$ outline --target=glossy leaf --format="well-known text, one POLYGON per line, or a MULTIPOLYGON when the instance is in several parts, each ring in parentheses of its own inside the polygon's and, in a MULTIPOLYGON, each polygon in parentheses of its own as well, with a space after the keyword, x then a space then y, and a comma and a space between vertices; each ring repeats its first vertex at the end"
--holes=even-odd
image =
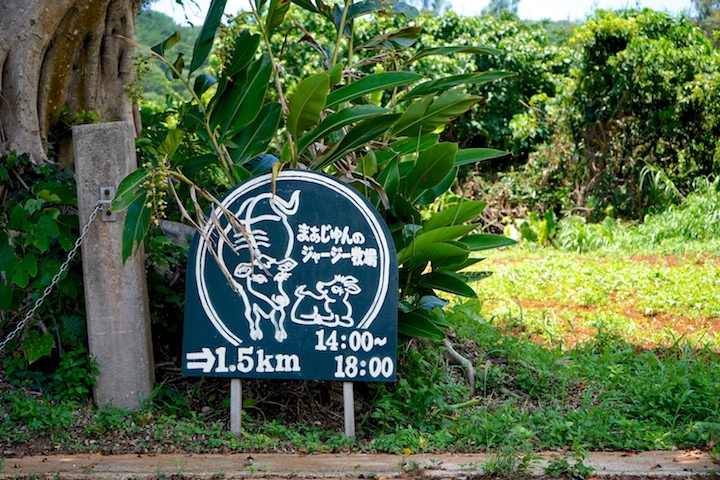
POLYGON ((408 99, 416 97, 423 96, 442 91, 461 85, 472 84, 481 84, 516 75, 513 72, 491 71, 489 72, 483 72, 457 75, 430 81, 422 83, 409 92, 404 98, 408 99))
POLYGON ((367 143, 388 131, 398 118, 400 114, 392 114, 367 119, 361 122, 352 129, 343 139, 335 150, 328 155, 321 157, 317 163, 313 165, 313 169, 319 170, 324 168, 357 149, 364 147, 367 143))
POLYGON ((447 176, 436 185, 424 191, 416 201, 417 206, 427 206, 431 204, 439 197, 449 190, 456 181, 458 172, 458 167, 455 167, 446 175, 447 176))
POLYGON ((435 243, 444 242, 456 239, 476 229, 477 225, 464 225, 460 226, 442 227, 427 232, 418 234, 411 242, 408 246, 404 248, 397 253, 398 260, 398 264, 401 265, 408 261, 415 253, 420 251, 431 244, 435 243))
POLYGON ((298 139, 300 134, 317 123, 323 110, 328 93, 330 78, 328 74, 324 73, 320 73, 311 76, 305 79, 299 84, 295 93, 290 101, 290 112, 287 122, 287 127, 294 139, 298 139))
POLYGON ((155 46, 151 47, 151 50, 163 57, 165 56, 165 51, 169 48, 181 41, 181 35, 179 31, 176 31, 170 36, 166 39, 155 46))
POLYGON ((453 56, 458 53, 476 54, 499 55, 503 53, 502 50, 486 47, 478 47, 464 45, 460 46, 452 46, 429 48, 421 51, 409 60, 405 62, 406 66, 422 58, 433 55, 449 56, 453 56))
POLYGON ((472 148, 468 149, 462 149, 457 152, 455 163, 456 166, 460 166, 472 164, 477 162, 502 157, 510 154, 509 152, 486 148, 472 148))
POLYGON ((487 204, 483 201, 465 200, 449 207, 435 214, 424 223, 422 231, 427 231, 444 226, 461 224, 473 220, 479 216, 485 208, 487 204))
POLYGON ((467 258, 467 255, 464 259, 460 259, 454 260, 450 258, 444 260, 440 260, 433 262, 433 269, 439 271, 448 270, 455 271, 459 271, 474 265, 480 262, 485 259, 479 258, 467 258))
POLYGON ((253 35, 246 30, 244 30, 236 37, 230 63, 226 71, 226 75, 232 77, 249 66, 255 55, 261 39, 260 35, 253 35))
POLYGON ((475 292, 466 282, 466 277, 452 272, 435 272, 421 277, 420 282, 419 282, 422 286, 463 296, 472 298, 476 298, 477 296, 475 292))
POLYGON ((194 157, 184 161, 183 164, 182 170, 184 174, 190 177, 194 176, 197 173, 213 165, 220 165, 220 160, 216 154, 206 154, 200 156, 194 157))
POLYGON ((293 3, 305 9, 314 13, 321 13, 321 10, 316 7, 310 0, 292 0, 292 4, 293 3))
POLYGON ((442 242, 431 244, 421 250, 416 252, 409 261, 404 264, 405 267, 413 269, 425 265, 430 262, 434 262, 442 259, 455 258, 464 258, 462 261, 467 258, 470 252, 469 248, 465 246, 461 246, 451 243, 442 242))
POLYGON ((139 169, 129 175, 122 180, 118 187, 110 209, 115 212, 121 211, 125 209, 139 197, 144 195, 141 186, 146 178, 147 171, 143 169, 139 169))
MULTIPOLYGON (((384 190, 388 198, 393 198, 396 194, 398 190, 400 179, 398 164, 397 160, 392 160, 380 173, 377 178, 378 181, 384 190)), ((373 192, 371 195, 371 202, 375 205, 378 210, 380 210, 381 201, 379 193, 373 192)))
POLYGON ((151 213, 146 204, 147 200, 144 194, 130 204, 127 210, 122 237, 122 262, 124 263, 130 257, 137 246, 141 245, 148 230, 151 218, 151 213))
POLYGON ((265 151, 268 145, 277 131, 281 114, 281 105, 277 102, 273 102, 265 105, 253 122, 238 133, 233 139, 239 148, 229 151, 234 163, 241 165, 246 161, 265 151))
POLYGON ((266 17, 266 30, 270 36, 274 31, 282 22, 289 9, 292 0, 271 0, 270 3, 269 10, 266 17))
POLYGON ((182 74, 185 64, 184 57, 184 53, 180 52, 176 60, 173 64, 173 68, 168 68, 166 71, 166 76, 169 80, 178 79, 182 74))
POLYGON ((202 96, 209 88, 217 82, 217 78, 207 74, 200 74, 195 78, 194 87, 193 89, 198 96, 202 96))
POLYGON ((445 336, 442 330, 437 326, 433 320, 433 315, 427 310, 417 310, 407 313, 400 313, 398 317, 398 333, 412 337, 424 338, 437 341, 443 340, 445 336))
POLYGON ((407 175, 404 182, 406 195, 411 201, 415 201, 425 190, 434 186, 441 182, 454 167, 455 161, 455 155, 457 151, 457 145, 453 143, 441 143, 432 146, 421 153, 412 168, 407 175))
POLYGON ((265 54, 250 66, 244 80, 234 84, 225 91, 211 115, 211 125, 221 127, 221 132, 227 136, 232 136, 253 121, 257 116, 263 104, 265 93, 269 85, 269 81, 272 73, 272 68, 269 55, 265 54))
POLYGON ((171 159, 181 144, 183 139, 183 132, 180 128, 176 128, 169 131, 163 141, 158 148, 158 153, 166 156, 171 159))
POLYGON ((387 112, 389 110, 372 105, 360 105, 344 109, 325 118, 317 127, 300 138, 297 146, 300 153, 311 144, 342 128, 367 118, 374 117, 387 112))
POLYGON ((478 102, 481 98, 477 96, 466 94, 461 90, 457 89, 444 92, 428 106, 427 98, 416 101, 408 108, 394 130, 394 134, 398 136, 416 136, 430 132, 438 127, 446 124, 454 118, 463 114, 474 104, 478 102), (419 104, 418 108, 411 110, 411 106, 419 104))
POLYGON ((220 25, 225 8, 227 0, 212 0, 206 17, 195 44, 193 51, 193 57, 190 66, 190 75, 201 66, 207 58, 212 47, 217 30, 220 25))
POLYGON ((511 238, 500 235, 492 234, 476 234, 472 235, 469 235, 460 239, 459 241, 467 245, 473 251, 478 251, 515 245, 517 242, 511 238))
POLYGON ((369 75, 349 85, 344 86, 330 93, 327 98, 326 107, 331 108, 341 103, 348 102, 368 94, 375 92, 406 85, 417 81, 425 77, 414 73, 398 71, 386 72, 369 75))
POLYGON ((405 223, 414 224, 419 224, 423 221, 420 212, 414 208, 413 204, 400 194, 396 194, 392 200, 392 206, 397 218, 405 223))
POLYGON ((325 71, 330 77, 330 88, 335 87, 342 79, 343 67, 343 63, 339 63, 325 71))

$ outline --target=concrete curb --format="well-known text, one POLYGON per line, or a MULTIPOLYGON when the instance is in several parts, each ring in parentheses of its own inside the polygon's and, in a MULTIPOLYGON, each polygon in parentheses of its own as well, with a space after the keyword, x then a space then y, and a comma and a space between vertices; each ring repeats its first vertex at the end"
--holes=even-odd
MULTIPOLYGON (((78 455, 37 456, 5 459, 0 470, 0 478, 49 477, 60 479, 214 478, 221 479, 241 478, 258 479, 296 478, 310 479, 357 478, 463 478, 482 473, 482 467, 493 457, 485 454, 421 454, 404 456, 384 454, 245 454, 224 455, 114 455, 106 456, 90 454, 78 455)), ((595 477, 626 476, 692 478, 720 471, 720 465, 714 464, 708 454, 697 451, 681 451, 667 452, 657 451, 633 454, 609 452, 592 453, 583 463, 596 469, 595 477)), ((564 458, 561 452, 540 453, 540 460, 534 462, 531 471, 534 475, 542 475, 544 466, 551 460, 564 458)))

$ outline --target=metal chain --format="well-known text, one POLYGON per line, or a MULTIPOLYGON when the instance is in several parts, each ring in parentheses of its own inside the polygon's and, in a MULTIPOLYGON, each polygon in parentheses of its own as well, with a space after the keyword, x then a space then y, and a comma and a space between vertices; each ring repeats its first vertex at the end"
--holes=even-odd
POLYGON ((107 201, 98 201, 94 209, 90 215, 86 224, 83 228, 73 247, 68 253, 66 260, 62 263, 58 272, 53 278, 50 283, 45 289, 42 294, 25 316, 17 325, 7 338, 0 343, 0 351, 21 331, 32 317, 37 309, 41 306, 46 298, 52 291, 59 281, 61 276, 68 268, 70 263, 76 254, 83 242, 85 236, 90 226, 94 220, 98 212, 104 205, 110 203, 107 201))

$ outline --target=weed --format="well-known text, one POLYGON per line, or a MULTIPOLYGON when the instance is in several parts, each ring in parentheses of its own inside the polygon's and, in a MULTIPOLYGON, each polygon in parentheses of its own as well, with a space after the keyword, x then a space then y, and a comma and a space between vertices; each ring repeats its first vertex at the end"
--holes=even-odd
POLYGON ((587 453, 574 452, 569 456, 564 456, 558 459, 551 459, 543 470, 546 475, 553 477, 563 477, 572 480, 585 480, 592 476, 596 469, 583 463, 587 457, 587 453))
POLYGON ((537 461, 539 457, 531 453, 526 452, 521 454, 516 448, 510 447, 503 447, 493 452, 490 459, 483 467, 483 473, 488 476, 492 477, 511 478, 522 478, 528 475, 528 470, 533 462, 537 461))

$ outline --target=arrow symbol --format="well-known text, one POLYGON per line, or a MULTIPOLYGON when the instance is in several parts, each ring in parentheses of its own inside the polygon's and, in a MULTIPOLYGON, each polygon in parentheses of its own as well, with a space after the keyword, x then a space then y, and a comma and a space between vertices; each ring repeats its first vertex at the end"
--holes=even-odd
POLYGON ((203 346, 202 352, 193 352, 185 354, 188 361, 186 365, 186 369, 202 369, 203 373, 210 373, 215 363, 215 357, 209 348, 203 346), (202 360, 192 362, 189 360, 202 360))

